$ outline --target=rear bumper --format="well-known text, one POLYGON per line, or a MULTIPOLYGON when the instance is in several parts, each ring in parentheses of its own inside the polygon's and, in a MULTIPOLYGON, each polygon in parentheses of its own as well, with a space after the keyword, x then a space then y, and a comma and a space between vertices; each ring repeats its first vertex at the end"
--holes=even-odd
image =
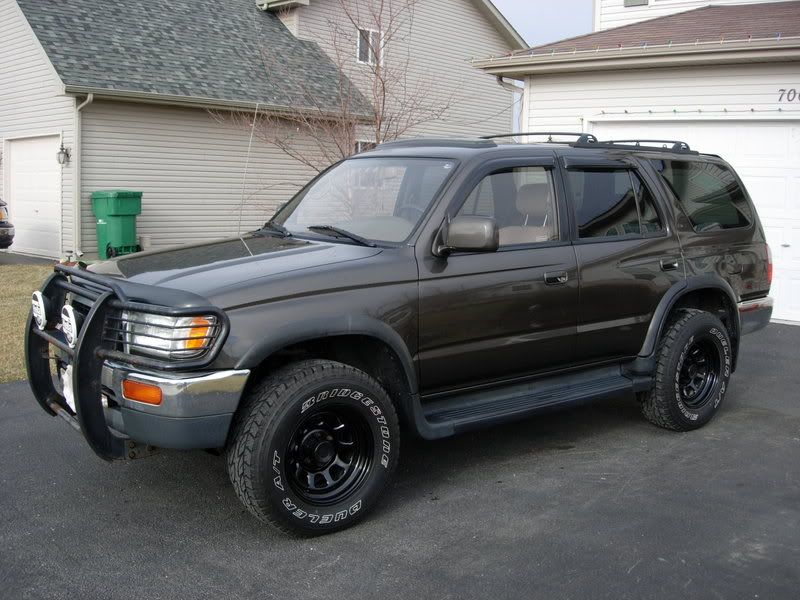
POLYGON ((0 224, 0 248, 8 248, 13 242, 15 231, 14 227, 12 225, 4 224, 0 224))
POLYGON ((769 297, 742 302, 738 303, 738 309, 740 320, 740 329, 742 335, 754 332, 764 328, 769 324, 773 309, 773 299, 769 297))
POLYGON ((106 421, 109 426, 139 443, 165 448, 189 449, 198 448, 214 448, 224 446, 231 421, 238 405, 250 372, 246 370, 218 371, 196 375, 143 373, 124 365, 115 364, 107 361, 103 365, 101 375, 102 388, 105 398, 103 402, 106 421), (162 402, 158 405, 150 405, 126 398, 122 390, 122 383, 125 379, 157 386, 162 391, 162 402))

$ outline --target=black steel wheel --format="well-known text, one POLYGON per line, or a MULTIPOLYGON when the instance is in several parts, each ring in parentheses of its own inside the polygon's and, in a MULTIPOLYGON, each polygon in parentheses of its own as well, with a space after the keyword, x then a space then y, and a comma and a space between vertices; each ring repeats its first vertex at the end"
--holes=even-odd
POLYGON ((709 401, 716 386, 716 382, 720 372, 719 353, 714 343, 707 339, 691 342, 686 352, 685 356, 678 369, 678 382, 682 401, 689 408, 698 409, 709 401))
POLYGON ((654 424, 669 429, 684 431, 698 428, 710 421, 719 408, 726 393, 731 373, 732 353, 730 337, 727 329, 715 315, 696 309, 681 309, 676 311, 660 338, 656 353, 657 362, 652 390, 640 394, 639 398, 644 416, 654 424))
POLYGON ((375 504, 393 475, 399 455, 399 427, 396 412, 387 394, 371 376, 350 366, 326 360, 307 360, 288 365, 260 381, 252 388, 235 418, 226 450, 229 475, 239 498, 256 517, 283 530, 309 534, 319 534, 349 527, 362 518, 375 504))
POLYGON ((373 467, 373 442, 369 432, 369 422, 357 412, 344 407, 316 411, 304 418, 289 441, 285 456, 288 479, 294 491, 307 502, 321 506, 338 503, 359 488, 373 467))

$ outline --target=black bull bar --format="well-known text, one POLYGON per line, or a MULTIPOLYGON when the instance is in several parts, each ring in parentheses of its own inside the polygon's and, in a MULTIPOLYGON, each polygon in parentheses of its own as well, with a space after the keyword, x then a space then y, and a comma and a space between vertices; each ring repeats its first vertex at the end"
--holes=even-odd
POLYGON ((127 459, 129 438, 109 427, 106 421, 102 400, 101 373, 105 361, 110 360, 131 366, 160 371, 192 370, 208 366, 219 353, 229 330, 229 321, 225 312, 213 306, 171 307, 144 303, 131 300, 120 285, 111 278, 66 265, 56 265, 53 273, 46 281, 40 291, 50 307, 62 307, 68 293, 87 299, 92 303, 80 328, 74 348, 68 344, 54 317, 56 311, 50 309, 45 329, 39 329, 30 310, 26 324, 24 350, 29 384, 38 403, 49 414, 62 417, 84 436, 91 449, 100 457, 108 461, 127 459), (109 343, 106 330, 109 316, 124 311, 174 317, 207 314, 217 316, 218 331, 210 347, 199 357, 170 361, 122 352, 109 343), (69 406, 64 396, 57 390, 51 370, 50 345, 59 348, 66 363, 72 365, 72 391, 75 407, 74 412, 69 406))

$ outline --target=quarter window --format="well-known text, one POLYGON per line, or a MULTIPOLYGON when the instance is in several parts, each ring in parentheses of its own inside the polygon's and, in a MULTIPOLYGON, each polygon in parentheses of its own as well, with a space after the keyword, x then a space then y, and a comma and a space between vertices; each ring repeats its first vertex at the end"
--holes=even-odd
POLYGON ((371 65, 376 65, 380 63, 381 55, 382 51, 381 46, 382 35, 379 31, 367 29, 358 29, 358 35, 357 58, 358 62, 371 65))
POLYGON ((656 170, 673 193, 697 232, 746 227, 752 222, 752 212, 744 191, 731 171, 727 166, 710 162, 655 159, 651 161, 656 170))
POLYGON ((542 167, 520 167, 497 171, 483 178, 469 195, 457 215, 465 215, 494 217, 499 230, 499 246, 509 246, 553 241, 558 239, 557 213, 551 171, 542 167))

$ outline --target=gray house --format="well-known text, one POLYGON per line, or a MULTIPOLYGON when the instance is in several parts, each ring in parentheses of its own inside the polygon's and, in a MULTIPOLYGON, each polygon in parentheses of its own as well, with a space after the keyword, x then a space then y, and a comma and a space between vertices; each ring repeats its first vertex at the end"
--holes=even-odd
MULTIPOLYGON (((131 0, 123 4, 89 0, 0 0, 0 196, 8 202, 17 234, 12 250, 54 258, 80 251, 90 258, 97 255, 89 195, 97 189, 126 188, 144 191, 143 211, 137 223, 144 242, 154 248, 235 235, 240 227, 244 230, 258 226, 314 172, 275 146, 251 138, 248 131, 218 117, 231 111, 266 111, 276 114, 310 104, 335 110, 343 74, 341 48, 332 49, 324 33, 336 22, 351 27, 355 87, 359 87, 358 65, 376 59, 363 49, 365 37, 382 35, 370 25, 342 20, 343 0, 168 0, 131 0)), ((470 135, 510 129, 513 97, 491 77, 471 67, 473 57, 504 54, 523 47, 525 43, 488 0, 415 0, 413 28, 404 39, 410 79, 425 78, 433 92, 451 97, 451 107, 436 120, 415 128, 409 135, 459 134, 470 135)), ((367 114, 371 109, 366 91, 352 101, 367 114)))

